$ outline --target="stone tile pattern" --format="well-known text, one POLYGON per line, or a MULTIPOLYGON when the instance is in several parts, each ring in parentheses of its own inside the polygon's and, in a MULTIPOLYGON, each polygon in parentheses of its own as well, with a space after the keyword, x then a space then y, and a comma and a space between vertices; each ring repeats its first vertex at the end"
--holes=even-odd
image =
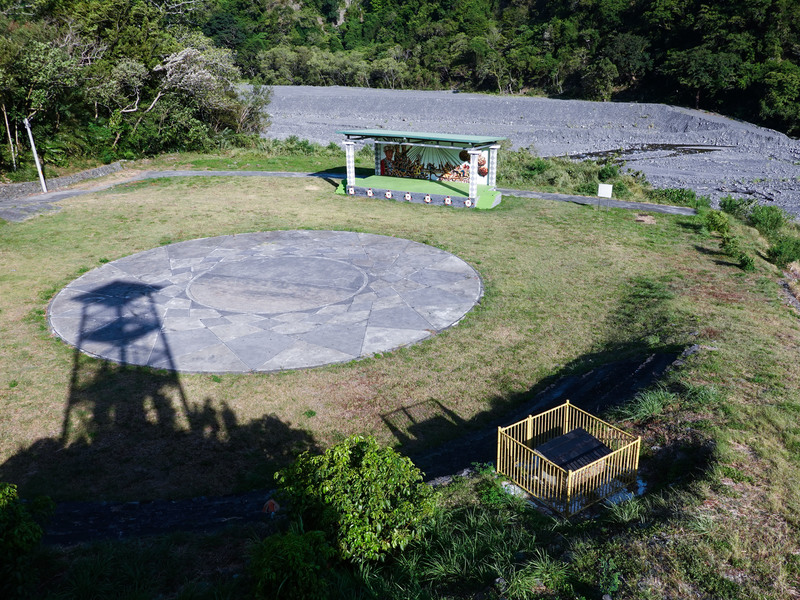
POLYGON ((361 233, 325 231, 272 231, 193 240, 153 249, 103 265, 72 282, 57 295, 48 309, 50 328, 67 343, 88 354, 116 362, 186 372, 267 372, 345 362, 418 342, 460 321, 482 296, 482 282, 474 268, 450 253, 405 239, 361 233))

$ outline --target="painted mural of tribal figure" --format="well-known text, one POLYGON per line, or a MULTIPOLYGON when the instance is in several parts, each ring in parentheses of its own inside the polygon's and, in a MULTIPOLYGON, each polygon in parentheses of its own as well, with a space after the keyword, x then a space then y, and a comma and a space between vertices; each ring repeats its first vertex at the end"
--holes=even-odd
POLYGON ((395 146, 387 145, 383 147, 384 157, 380 162, 380 175, 389 176, 393 176, 393 158, 395 146))

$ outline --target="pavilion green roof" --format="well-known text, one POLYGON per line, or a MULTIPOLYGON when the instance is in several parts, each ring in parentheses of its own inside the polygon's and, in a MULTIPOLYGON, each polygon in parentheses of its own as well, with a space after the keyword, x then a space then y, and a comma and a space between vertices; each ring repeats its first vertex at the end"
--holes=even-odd
POLYGON ((418 143, 445 144, 467 146, 480 146, 497 143, 507 138, 494 136, 479 136, 452 134, 422 132, 396 131, 380 129, 365 129, 363 130, 352 130, 338 131, 337 133, 345 135, 349 139, 370 139, 390 141, 396 143, 406 143, 411 144, 418 143))

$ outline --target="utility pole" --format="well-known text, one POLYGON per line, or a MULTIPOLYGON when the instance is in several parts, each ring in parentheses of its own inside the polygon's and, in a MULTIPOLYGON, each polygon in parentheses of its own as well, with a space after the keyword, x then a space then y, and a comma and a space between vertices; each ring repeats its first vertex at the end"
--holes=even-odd
POLYGON ((45 180, 41 166, 36 149, 30 125, 28 118, 24 118, 23 122, 27 130, 30 142, 42 189, 43 193, 47 193, 47 189, 45 180))

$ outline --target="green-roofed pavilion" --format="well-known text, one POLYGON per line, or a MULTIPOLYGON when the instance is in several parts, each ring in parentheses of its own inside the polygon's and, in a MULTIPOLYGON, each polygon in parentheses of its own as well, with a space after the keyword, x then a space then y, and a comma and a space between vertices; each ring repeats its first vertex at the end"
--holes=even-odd
MULTIPOLYGON (((461 201, 453 203, 453 198, 445 193, 441 195, 444 204, 483 208, 490 208, 500 202, 500 194, 496 192, 497 152, 504 137, 453 134, 377 129, 356 129, 336 132, 345 136, 347 175, 346 185, 350 195, 372 192, 367 182, 357 182, 355 176, 355 143, 367 140, 373 142, 375 159, 375 176, 384 178, 413 179, 435 183, 432 189, 450 186, 465 187, 466 194, 457 196, 461 201)), ((385 190, 397 192, 386 197, 409 199, 409 187, 420 187, 409 183, 397 182, 385 190)), ((438 197, 435 193, 424 195, 425 203, 432 203, 431 198, 438 197)))
POLYGON ((415 143, 424 144, 439 144, 466 149, 471 149, 485 147, 498 143, 507 138, 491 136, 481 136, 419 132, 409 132, 378 129, 366 129, 362 130, 348 130, 336 132, 346 136, 348 140, 360 140, 371 139, 399 143, 411 144, 415 143))

